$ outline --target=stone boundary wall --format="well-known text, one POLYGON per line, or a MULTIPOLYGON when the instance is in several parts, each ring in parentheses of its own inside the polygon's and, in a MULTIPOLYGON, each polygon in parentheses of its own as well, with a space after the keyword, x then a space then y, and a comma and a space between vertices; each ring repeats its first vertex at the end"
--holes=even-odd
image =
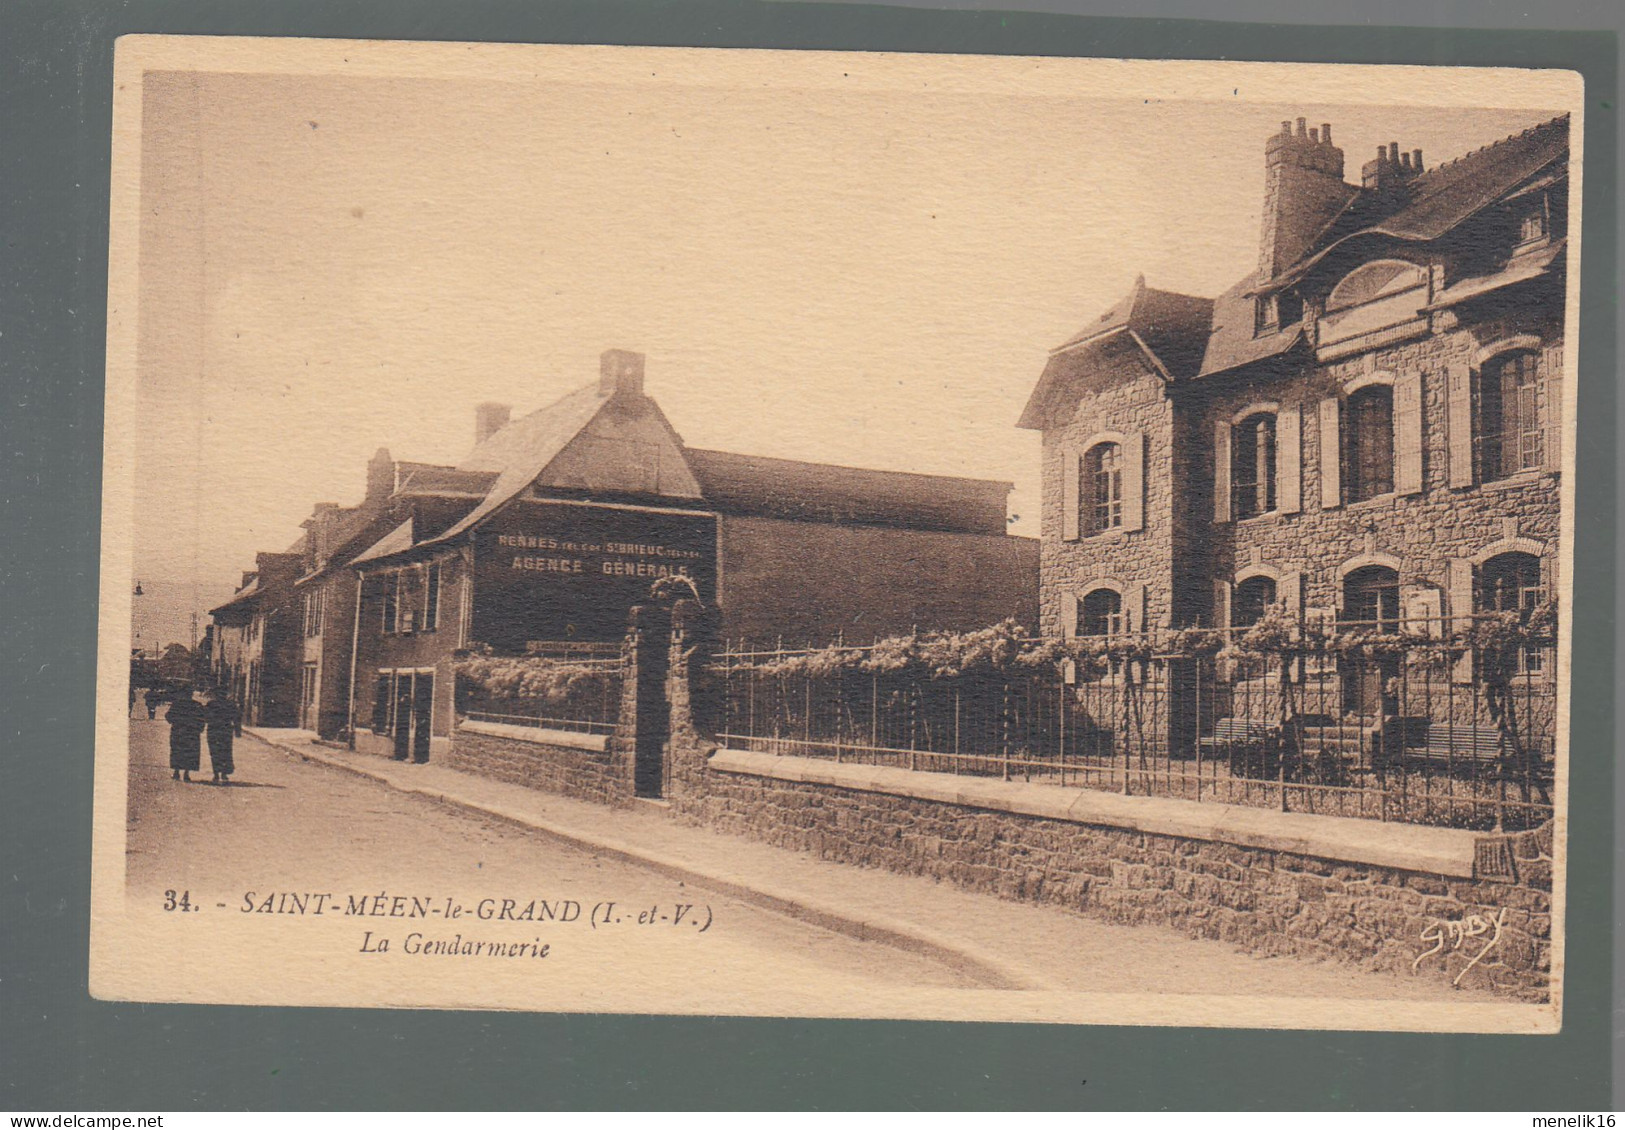
POLYGON ((513 784, 584 800, 622 807, 634 804, 633 762, 630 751, 622 751, 615 740, 606 736, 482 722, 464 722, 455 732, 451 748, 443 763, 449 767, 513 784))
POLYGON ((830 860, 925 876, 1008 898, 1051 903, 1129 924, 1154 923, 1265 955, 1294 955, 1435 978, 1532 1002, 1547 1001, 1551 959, 1551 829, 1504 836, 1106 793, 721 750, 694 743, 672 751, 688 767, 687 786, 673 800, 678 819, 830 860))

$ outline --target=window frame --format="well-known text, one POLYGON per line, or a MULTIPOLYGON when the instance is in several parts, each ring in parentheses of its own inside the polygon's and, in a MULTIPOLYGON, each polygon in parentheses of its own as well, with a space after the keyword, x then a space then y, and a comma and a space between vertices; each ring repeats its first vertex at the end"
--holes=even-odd
POLYGON ((1093 537, 1123 530, 1125 501, 1123 488, 1124 444, 1116 440, 1102 440, 1085 449, 1079 462, 1080 533, 1084 537, 1093 537), (1105 489, 1104 500, 1101 493, 1103 484, 1105 489))
POLYGON ((1249 413, 1232 425, 1230 452, 1231 513, 1234 520, 1240 521, 1276 513, 1279 509, 1279 471, 1278 412, 1274 409, 1260 409, 1249 413), (1258 443, 1260 435, 1267 431, 1267 443, 1258 443), (1251 460, 1243 458, 1250 450, 1251 460), (1251 439, 1243 439, 1251 430, 1251 439))
POLYGON ((1343 424, 1339 456, 1341 461, 1340 477, 1343 500, 1349 504, 1371 501, 1394 495, 1396 491, 1397 455, 1395 437, 1395 400, 1393 384, 1386 382, 1371 382, 1347 392, 1342 406, 1343 424), (1385 466, 1377 469, 1386 474, 1384 479, 1367 466, 1367 457, 1378 453, 1386 450, 1385 466), (1365 406, 1381 400, 1385 406, 1379 422, 1373 422, 1365 406), (1384 489, 1372 489, 1380 483, 1384 489))
POLYGON ((1123 595, 1111 586, 1098 585, 1084 594, 1078 601, 1077 622, 1074 633, 1080 637, 1109 638, 1123 634, 1123 595), (1091 601, 1102 600, 1109 597, 1112 607, 1103 613, 1104 631, 1089 631, 1091 625, 1091 601))

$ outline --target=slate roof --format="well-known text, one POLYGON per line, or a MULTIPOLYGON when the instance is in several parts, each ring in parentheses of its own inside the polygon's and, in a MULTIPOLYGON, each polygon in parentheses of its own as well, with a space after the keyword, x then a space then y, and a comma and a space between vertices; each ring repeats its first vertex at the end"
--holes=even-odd
POLYGON ((1076 374, 1075 354, 1121 339, 1131 340, 1147 359, 1170 379, 1177 380, 1195 375, 1213 313, 1214 300, 1146 287, 1143 275, 1138 277, 1127 296, 1054 351, 1016 426, 1041 429, 1049 407, 1063 397, 1076 374))
POLYGON ((367 549, 351 560, 350 565, 357 565, 392 555, 412 547, 414 543, 413 530, 413 520, 408 518, 367 549))
MULTIPOLYGON (((1255 333, 1255 297, 1301 279, 1321 260, 1350 241, 1377 236, 1422 243, 1438 239, 1568 155, 1569 116, 1565 114, 1436 166, 1406 182, 1402 193, 1378 193, 1350 185, 1350 200, 1310 246, 1309 253, 1271 278, 1256 270, 1211 301, 1145 287, 1142 276, 1127 296, 1054 351, 1017 426, 1040 428, 1047 408, 1063 395, 1071 374, 1056 358, 1133 330, 1173 379, 1210 376, 1291 352, 1304 342, 1301 327, 1294 325, 1264 336, 1255 333), (1208 302, 1206 321, 1198 326, 1198 302, 1208 302), (1187 355, 1200 358, 1187 366, 1187 355)), ((1560 244, 1549 253, 1511 264, 1497 275, 1460 281, 1439 295, 1434 305, 1448 305, 1540 275, 1562 259, 1560 244)))
POLYGON ((1347 241, 1376 234, 1415 243, 1437 239, 1550 165, 1565 158, 1569 149, 1569 115, 1564 114, 1428 170, 1407 182, 1397 210, 1393 199, 1371 192, 1360 192, 1315 245, 1315 250, 1270 279, 1260 279, 1254 290, 1270 289, 1299 279, 1315 264, 1347 241))

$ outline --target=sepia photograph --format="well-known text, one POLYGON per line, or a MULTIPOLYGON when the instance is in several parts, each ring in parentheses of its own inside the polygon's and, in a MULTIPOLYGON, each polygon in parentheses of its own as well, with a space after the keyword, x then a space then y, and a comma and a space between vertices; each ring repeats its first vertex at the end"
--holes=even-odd
POLYGON ((105 1001, 1542 1034, 1559 1030, 1562 998, 1574 480, 1582 84, 1572 71, 792 51, 124 36, 115 63, 90 992, 105 1001))

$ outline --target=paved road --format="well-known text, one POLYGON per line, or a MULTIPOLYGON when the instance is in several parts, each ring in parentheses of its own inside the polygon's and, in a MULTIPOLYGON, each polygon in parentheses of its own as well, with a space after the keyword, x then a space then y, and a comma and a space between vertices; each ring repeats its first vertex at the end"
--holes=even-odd
MULTIPOLYGON (((131 724, 129 884, 136 898, 158 899, 164 890, 203 889, 237 907, 245 889, 325 891, 443 891, 572 898, 589 905, 606 898, 625 906, 709 905, 719 925, 705 934, 633 949, 595 941, 592 951, 572 945, 571 962, 625 987, 629 977, 658 991, 677 969, 693 999, 722 1001, 732 992, 760 991, 776 1000, 788 987, 805 988, 821 1001, 847 993, 891 1000, 896 992, 986 987, 976 969, 827 930, 729 897, 692 888, 622 858, 568 845, 522 827, 399 791, 387 784, 309 761, 250 737, 238 742, 238 779, 229 787, 174 784, 167 771, 167 725, 142 719, 131 724)), ((1453 990, 1437 980, 1357 971, 1342 965, 1250 956, 1219 942, 1189 938, 1160 927, 1119 925, 1049 907, 1009 902, 917 878, 834 864, 676 826, 652 812, 618 812, 436 768, 400 766, 412 781, 449 773, 460 790, 494 805, 510 793, 631 840, 663 841, 663 856, 688 860, 707 873, 726 872, 731 858, 743 873, 747 855, 773 854, 768 873, 863 915, 880 901, 888 918, 912 918, 940 938, 960 938, 967 954, 996 955, 1016 970, 1040 971, 1047 986, 1063 991, 1460 1002, 1494 998, 1453 990)))
MULTIPOLYGON (((885 984, 971 986, 963 974, 927 958, 847 937, 712 893, 684 889, 680 882, 544 838, 503 822, 473 816, 334 769, 301 762, 251 737, 238 740, 235 778, 229 786, 173 782, 168 767, 168 728, 161 718, 132 720, 129 784, 128 890, 132 898, 160 901, 165 890, 188 891, 238 913, 245 890, 354 893, 441 892, 503 898, 575 899, 587 907, 608 899, 625 908, 670 908, 680 903, 709 906, 716 924, 701 936, 678 930, 655 957, 678 958, 693 991, 712 983, 721 994, 753 980, 844 984, 852 992, 868 992, 885 984)), ((605 975, 624 979, 627 950, 581 943, 579 930, 572 936, 573 961, 602 957, 605 975)), ((504 928, 476 922, 469 931, 492 934, 504 928)), ((414 923, 386 923, 398 938, 414 923)), ((528 942, 531 930, 520 927, 514 937, 528 942)))

